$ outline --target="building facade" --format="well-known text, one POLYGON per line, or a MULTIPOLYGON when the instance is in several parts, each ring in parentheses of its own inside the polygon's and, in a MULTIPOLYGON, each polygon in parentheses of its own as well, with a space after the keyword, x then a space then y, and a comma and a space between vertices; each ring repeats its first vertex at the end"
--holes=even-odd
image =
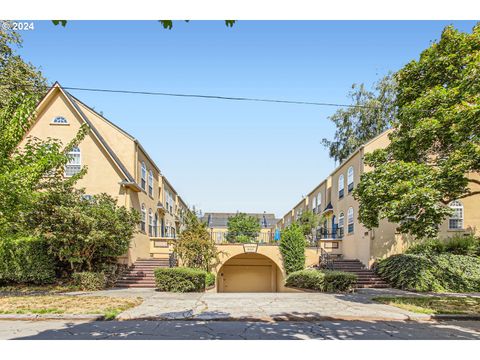
POLYGON ((143 147, 135 138, 71 95, 56 82, 37 106, 35 120, 21 145, 30 137, 42 139, 50 138, 59 139, 64 146, 75 137, 83 124, 89 128, 87 136, 69 154, 71 159, 65 168, 65 176, 69 177, 79 172, 83 167, 87 167, 87 174, 75 184, 80 188, 84 188, 88 196, 106 192, 117 200, 118 205, 137 210, 141 216, 138 230, 135 234, 128 252, 121 260, 130 264, 138 259, 169 256, 169 241, 176 238, 183 225, 183 216, 189 211, 188 207, 143 147))
MULTIPOLYGON (((397 231, 398 225, 385 220, 381 220, 378 228, 370 230, 358 221, 359 206, 352 194, 353 190, 359 182, 361 174, 372 170, 363 163, 364 155, 377 149, 384 148, 389 144, 388 130, 362 146, 353 153, 316 187, 279 221, 277 226, 281 229, 289 225, 294 220, 307 208, 320 216, 320 223, 315 233, 315 239, 321 249, 328 253, 348 259, 357 259, 367 266, 372 265, 375 260, 389 256, 393 254, 403 252, 415 239, 397 231)), ((480 195, 475 195, 450 203, 450 207, 454 210, 454 214, 441 225, 438 237, 445 238, 460 234, 480 234, 480 195)), ((480 190, 480 185, 474 183, 471 187, 472 192, 480 190)), ((473 179, 480 180, 479 174, 468 174, 473 179)))

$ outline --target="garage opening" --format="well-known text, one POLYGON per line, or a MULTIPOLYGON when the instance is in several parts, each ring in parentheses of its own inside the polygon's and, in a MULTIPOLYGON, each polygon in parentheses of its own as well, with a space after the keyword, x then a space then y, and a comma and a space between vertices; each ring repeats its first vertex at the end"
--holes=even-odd
POLYGON ((266 256, 258 254, 242 254, 233 257, 224 263, 218 273, 218 292, 277 292, 278 284, 282 275, 276 264, 266 256))

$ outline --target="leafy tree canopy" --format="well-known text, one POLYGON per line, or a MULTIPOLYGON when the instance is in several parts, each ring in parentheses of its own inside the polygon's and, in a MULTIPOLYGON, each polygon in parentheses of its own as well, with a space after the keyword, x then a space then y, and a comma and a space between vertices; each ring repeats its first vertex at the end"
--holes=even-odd
MULTIPOLYGON (((166 29, 171 30, 173 27, 173 21, 171 20, 159 20, 159 21, 164 29, 166 29)), ((52 23, 55 25, 60 25, 64 28, 67 24, 67 20, 52 20, 52 23)), ((236 21, 234 20, 225 20, 225 25, 228 27, 233 27, 233 26, 236 21)), ((189 20, 185 20, 185 22, 189 22, 189 20)))
POLYGON ((287 274, 304 269, 305 267, 305 249, 306 241, 301 227, 296 223, 294 223, 282 230, 279 248, 282 255, 284 267, 287 274))
POLYGON ((336 125, 336 129, 334 140, 322 139, 322 144, 329 149, 329 156, 335 160, 341 163, 352 153, 363 144, 390 128, 395 118, 395 104, 394 106, 396 82, 392 75, 388 75, 375 84, 373 90, 367 90, 364 84, 353 84, 349 97, 351 98, 352 106, 347 108, 341 108, 328 118, 336 125))
POLYGON ((242 213, 237 213, 236 215, 229 218, 227 223, 228 231, 226 237, 229 242, 243 242, 241 243, 253 242, 255 241, 261 229, 260 222, 256 217, 242 213))
POLYGON ((201 269, 207 271, 209 271, 217 265, 219 261, 219 253, 213 240, 210 235, 206 224, 200 221, 194 212, 188 212, 185 217, 186 227, 180 234, 179 238, 174 244, 174 251, 181 261, 182 266, 201 269))
POLYGON ((362 175, 361 180, 353 194, 360 204, 359 220, 369 228, 377 227, 381 218, 400 224, 399 230, 420 237, 435 236, 439 226, 450 212, 448 205, 450 201, 478 194, 480 182, 468 174, 480 172, 480 24, 476 24, 472 33, 463 33, 449 26, 443 30, 441 39, 422 52, 419 59, 411 62, 394 75, 397 85, 395 105, 399 110, 394 125, 395 130, 390 134, 391 144, 385 149, 378 150, 366 156, 365 163, 375 169, 362 175))
POLYGON ((301 215, 298 219, 297 221, 301 228, 304 235, 310 238, 312 237, 314 229, 318 226, 319 222, 319 216, 309 209, 303 211, 301 215))
POLYGON ((45 93, 47 84, 46 80, 38 69, 31 64, 24 61, 20 56, 16 54, 16 49, 22 45, 22 40, 19 33, 7 26, 0 29, 0 113, 8 106, 13 106, 12 99, 15 98, 20 101, 25 97, 35 96, 37 98, 45 93), (19 98, 18 94, 22 94, 19 98))
POLYGON ((52 191, 43 192, 37 195, 34 205, 27 215, 28 225, 32 231, 47 239, 51 252, 62 262, 66 263, 70 266, 70 270, 76 272, 97 270, 102 264, 115 262, 118 257, 126 254, 136 226, 140 220, 140 214, 134 209, 127 210, 124 206, 119 206, 114 198, 106 194, 95 195, 90 198, 85 197, 85 192, 81 189, 74 189, 69 185, 61 184, 52 191))

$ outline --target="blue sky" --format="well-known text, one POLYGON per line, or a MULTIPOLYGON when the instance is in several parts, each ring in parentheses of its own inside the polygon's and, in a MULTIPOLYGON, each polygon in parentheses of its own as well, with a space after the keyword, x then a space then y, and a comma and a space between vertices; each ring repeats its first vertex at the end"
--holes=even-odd
MULTIPOLYGON (((347 94, 353 83, 364 83, 369 86, 389 71, 398 70, 439 37, 443 28, 450 24, 463 31, 470 31, 475 23, 471 21, 347 21, 240 21, 231 29, 219 21, 175 22, 173 30, 164 30, 158 22, 120 21, 70 21, 66 28, 56 27, 49 22, 35 21, 35 31, 22 32, 24 43, 19 52, 25 59, 40 67, 50 82, 59 81, 63 86, 207 94, 227 96, 254 97, 337 103, 348 102, 347 94)), ((323 137, 332 138, 335 130, 328 118, 337 109, 325 107, 180 98, 70 91, 77 97, 135 136, 142 144, 187 203, 205 211, 221 211, 274 212, 279 218, 334 170, 334 164, 320 142, 323 137)))

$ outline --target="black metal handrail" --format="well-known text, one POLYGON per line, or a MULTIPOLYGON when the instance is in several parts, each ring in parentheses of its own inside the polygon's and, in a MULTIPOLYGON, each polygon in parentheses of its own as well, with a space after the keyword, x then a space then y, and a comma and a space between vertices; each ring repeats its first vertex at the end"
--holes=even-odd
POLYGON ((344 235, 344 231, 343 227, 331 229, 332 228, 325 228, 321 227, 323 228, 318 229, 316 233, 316 236, 317 240, 327 239, 331 240, 336 239, 342 239, 344 235))
POLYGON ((333 269, 333 259, 329 253, 327 252, 322 248, 320 248, 320 256, 319 263, 320 267, 328 269, 333 269))

